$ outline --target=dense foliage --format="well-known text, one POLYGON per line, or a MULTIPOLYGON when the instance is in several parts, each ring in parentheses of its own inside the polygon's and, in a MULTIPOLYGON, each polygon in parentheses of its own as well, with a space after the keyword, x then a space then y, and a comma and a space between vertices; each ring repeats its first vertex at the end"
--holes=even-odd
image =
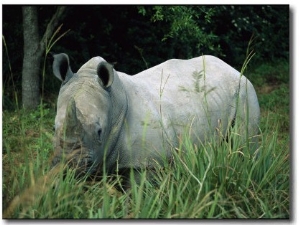
MULTIPOLYGON (((178 6, 157 6, 145 5, 141 6, 127 5, 98 5, 96 6, 68 6, 61 33, 69 29, 71 30, 52 48, 53 52, 65 52, 70 54, 74 72, 78 69, 83 63, 91 57, 99 55, 114 64, 117 70, 133 74, 171 58, 189 58, 205 54, 211 54, 219 57, 238 69, 240 69, 245 57, 249 40, 253 39, 251 48, 256 54, 251 63, 255 64, 267 61, 272 61, 279 58, 288 59, 289 43, 289 5, 252 5, 248 6, 234 5, 194 6, 190 5, 178 6)), ((14 92, 20 92, 23 51, 22 16, 20 5, 15 6, 3 5, 3 51, 4 108, 11 107, 13 100, 14 92)), ((41 34, 45 31, 51 17, 56 10, 56 6, 50 5, 39 6, 39 30, 41 34)), ((45 86, 46 97, 59 88, 59 82, 53 81, 50 60, 47 64, 47 74, 45 86)))

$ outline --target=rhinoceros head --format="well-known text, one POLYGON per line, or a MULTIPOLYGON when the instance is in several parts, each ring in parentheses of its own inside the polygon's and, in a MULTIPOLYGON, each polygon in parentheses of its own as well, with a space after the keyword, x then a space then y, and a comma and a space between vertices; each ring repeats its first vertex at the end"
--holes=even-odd
POLYGON ((117 132, 112 133, 112 127, 118 127, 114 122, 114 114, 111 109, 116 107, 116 100, 112 86, 116 72, 110 64, 100 57, 94 57, 82 66, 77 73, 73 73, 69 64, 69 59, 66 54, 63 53, 54 55, 53 68, 54 75, 62 81, 57 103, 57 114, 55 120, 55 138, 54 142, 55 154, 52 164, 54 165, 63 160, 81 173, 94 172, 99 169, 104 162, 103 158, 108 158, 112 152, 106 152, 107 149, 112 148, 109 142, 115 138, 117 132))

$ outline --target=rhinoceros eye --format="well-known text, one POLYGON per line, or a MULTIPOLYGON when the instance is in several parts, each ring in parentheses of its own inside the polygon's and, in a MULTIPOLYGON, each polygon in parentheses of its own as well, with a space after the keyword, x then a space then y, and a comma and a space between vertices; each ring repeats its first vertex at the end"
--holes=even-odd
POLYGON ((97 133, 98 137, 97 138, 98 143, 101 144, 102 143, 101 140, 102 129, 100 128, 98 128, 97 133))
POLYGON ((95 135, 97 135, 98 142, 99 141, 101 140, 102 131, 102 127, 101 127, 99 122, 98 121, 95 125, 95 135))
POLYGON ((97 132, 99 139, 101 137, 102 129, 100 127, 97 132))

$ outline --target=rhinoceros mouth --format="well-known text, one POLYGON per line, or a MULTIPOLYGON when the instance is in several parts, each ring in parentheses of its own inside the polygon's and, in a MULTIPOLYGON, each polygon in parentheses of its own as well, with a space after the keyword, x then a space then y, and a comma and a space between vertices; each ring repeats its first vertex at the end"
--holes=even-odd
POLYGON ((61 163, 67 167, 68 168, 74 169, 76 172, 76 174, 80 174, 81 175, 93 173, 95 167, 95 163, 92 156, 89 153, 90 151, 86 149, 81 147, 74 149, 69 153, 66 153, 62 151, 61 147, 60 147, 55 151, 59 153, 53 157, 52 162, 52 167, 53 167, 61 163))

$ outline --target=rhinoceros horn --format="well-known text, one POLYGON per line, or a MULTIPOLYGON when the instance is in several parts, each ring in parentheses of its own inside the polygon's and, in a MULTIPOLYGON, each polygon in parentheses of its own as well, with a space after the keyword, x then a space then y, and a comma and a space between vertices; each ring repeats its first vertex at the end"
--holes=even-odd
POLYGON ((57 130, 56 132, 62 134, 58 136, 55 141, 56 141, 56 150, 54 156, 52 160, 52 166, 56 165, 59 162, 67 160, 72 157, 71 155, 75 153, 76 154, 73 150, 78 149, 80 145, 78 133, 80 127, 80 123, 76 117, 76 104, 74 98, 72 98, 69 102, 67 106, 65 117, 65 120, 63 124, 62 129, 57 130))
POLYGON ((74 98, 72 98, 69 102, 67 107, 66 114, 66 118, 64 122, 64 128, 63 126, 64 136, 64 141, 68 143, 72 143, 76 142, 76 137, 78 137, 78 134, 76 134, 78 131, 78 127, 80 123, 78 123, 76 113, 76 104, 74 98))

